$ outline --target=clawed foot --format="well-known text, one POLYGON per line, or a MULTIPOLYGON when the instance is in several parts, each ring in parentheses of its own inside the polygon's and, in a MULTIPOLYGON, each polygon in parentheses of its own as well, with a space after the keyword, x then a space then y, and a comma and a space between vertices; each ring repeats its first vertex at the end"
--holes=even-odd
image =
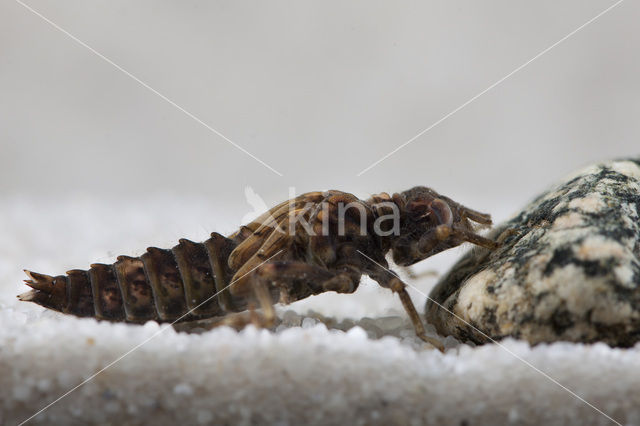
POLYGON ((444 353, 445 350, 444 346, 441 342, 436 339, 430 337, 423 333, 419 334, 417 334, 418 337, 425 342, 428 343, 432 345, 441 352, 444 353))

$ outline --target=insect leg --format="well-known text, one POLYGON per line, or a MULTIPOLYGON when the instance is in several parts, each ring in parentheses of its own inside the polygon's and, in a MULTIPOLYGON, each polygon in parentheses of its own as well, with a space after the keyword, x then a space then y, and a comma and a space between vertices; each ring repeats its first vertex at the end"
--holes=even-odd
POLYGON ((258 327, 263 327, 264 325, 263 317, 260 313, 253 311, 227 314, 223 316, 214 317, 184 322, 180 322, 173 324, 173 328, 177 331, 190 332, 204 330, 210 330, 222 326, 227 326, 239 330, 250 324, 256 325, 258 327))
POLYGON ((406 285, 399 279, 394 277, 390 283, 390 289, 394 292, 398 294, 405 310, 413 324, 417 336, 422 340, 433 345, 442 352, 444 352, 444 346, 437 340, 427 336, 421 320, 409 295, 406 290, 406 285))
POLYGON ((270 328, 275 324, 277 319, 273 305, 273 299, 267 287, 264 279, 258 273, 259 269, 247 276, 247 286, 252 289, 253 300, 248 301, 248 312, 243 312, 228 314, 218 320, 216 319, 211 323, 210 328, 223 325, 230 326, 238 330, 250 324, 260 328, 270 328), (262 313, 256 312, 255 307, 256 302, 261 309, 262 313))
POLYGON ((316 294, 327 291, 335 291, 339 293, 350 293, 356 290, 361 274, 356 266, 343 265, 335 270, 330 270, 322 267, 301 262, 293 262, 281 261, 265 264, 256 271, 267 283, 273 283, 279 287, 287 290, 292 301, 299 300, 311 294, 316 294), (305 286, 299 286, 302 281, 305 286))
POLYGON ((422 236, 419 242, 419 247, 421 252, 426 253, 430 251, 440 243, 450 238, 456 238, 462 241, 466 241, 491 250, 498 248, 498 243, 466 229, 457 226, 439 225, 436 228, 422 236))
POLYGON ((266 327, 270 327, 274 324, 276 316, 271 296, 262 277, 255 275, 257 277, 252 284, 255 296, 262 310, 264 316, 257 321, 263 321, 263 324, 258 324, 266 327))
POLYGON ((287 303, 301 299, 309 295, 330 291, 349 293, 355 291, 359 282, 361 274, 356 266, 343 265, 336 270, 329 270, 325 268, 301 262, 279 261, 267 263, 259 267, 247 277, 247 287, 253 291, 249 294, 262 312, 255 311, 249 302, 249 312, 232 313, 220 318, 213 318, 200 321, 197 327, 211 328, 223 325, 230 326, 236 329, 241 329, 247 325, 253 324, 259 327, 271 328, 277 321, 273 304, 277 295, 276 288, 281 290, 279 302, 287 303))
POLYGON ((465 206, 461 206, 461 214, 462 216, 482 225, 492 225, 492 220, 490 215, 476 211, 465 206))
POLYGON ((386 267, 374 270, 369 273, 370 277, 376 281, 383 287, 390 289, 399 296, 404 308, 408 315, 414 327, 417 336, 422 340, 433 345, 442 352, 444 351, 444 346, 437 340, 427 336, 421 320, 409 295, 406 290, 406 284, 399 279, 396 274, 390 271, 386 267))
POLYGON ((402 269, 408 277, 412 280, 416 280, 424 278, 437 278, 440 274, 435 270, 431 269, 420 272, 416 272, 411 266, 401 266, 400 269, 402 269))
POLYGON ((487 248, 491 250, 496 249, 499 245, 498 243, 475 233, 466 229, 460 228, 454 226, 452 229, 452 235, 457 236, 465 241, 470 242, 479 246, 487 248))

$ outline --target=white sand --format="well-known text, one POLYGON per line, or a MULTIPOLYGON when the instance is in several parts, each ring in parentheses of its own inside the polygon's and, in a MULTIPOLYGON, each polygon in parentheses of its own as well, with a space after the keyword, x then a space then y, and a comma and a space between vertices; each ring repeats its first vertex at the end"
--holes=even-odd
MULTIPOLYGON (((447 351, 444 355, 416 341, 396 299, 367 280, 355 295, 325 294, 288 307, 301 314, 313 309, 328 318, 330 329, 313 319, 288 312, 276 333, 249 328, 240 333, 224 328, 200 334, 181 334, 152 322, 144 326, 105 323, 61 315, 15 299, 15 295, 26 290, 22 283, 22 267, 53 274, 96 261, 112 262, 117 254, 140 254, 147 245, 171 246, 180 236, 202 241, 211 230, 230 231, 236 223, 211 218, 216 206, 201 200, 156 197, 124 204, 73 197, 58 203, 13 198, 0 200, 0 424, 18 424, 95 373, 132 351, 106 370, 32 419, 32 423, 51 424, 212 424, 494 424, 499 423, 530 424, 610 424, 610 420, 533 368, 539 369, 622 424, 640 424, 640 345, 632 349, 613 349, 601 344, 589 346, 561 343, 530 348, 527 343, 509 340, 501 347, 493 344, 475 348, 446 339, 447 351)), ((458 249, 429 260, 417 269, 443 269, 461 253, 458 249)), ((432 277, 414 283, 425 292, 434 281, 432 277)), ((425 299, 413 290, 412 295, 421 313, 425 299)))

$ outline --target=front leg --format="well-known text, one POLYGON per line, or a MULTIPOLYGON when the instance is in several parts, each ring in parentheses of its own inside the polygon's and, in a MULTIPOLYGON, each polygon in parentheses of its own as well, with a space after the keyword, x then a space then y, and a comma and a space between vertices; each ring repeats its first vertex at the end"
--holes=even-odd
POLYGON ((406 284, 402 282, 395 273, 378 265, 381 271, 378 271, 370 275, 377 283, 383 287, 391 289, 394 292, 398 294, 403 306, 409 317, 414 327, 417 336, 422 340, 434 346, 442 352, 444 352, 444 347, 441 342, 426 335, 425 329, 418 313, 406 289, 406 284))
POLYGON ((416 272, 411 266, 401 266, 400 269, 404 271, 404 273, 408 276, 410 280, 415 281, 424 278, 437 278, 439 275, 438 271, 431 269, 420 272, 416 272))
POLYGON ((426 335, 425 329, 412 301, 406 290, 406 286, 399 278, 395 277, 390 284, 390 289, 398 294, 405 310, 409 316, 413 324, 417 336, 422 340, 433 345, 442 352, 444 352, 444 347, 441 342, 426 335))

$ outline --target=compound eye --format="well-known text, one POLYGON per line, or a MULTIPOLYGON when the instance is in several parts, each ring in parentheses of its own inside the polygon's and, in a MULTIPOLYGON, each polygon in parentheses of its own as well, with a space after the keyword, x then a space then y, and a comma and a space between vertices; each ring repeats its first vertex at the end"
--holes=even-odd
POLYGON ((448 204, 444 201, 440 199, 434 199, 430 206, 430 211, 437 219, 437 223, 440 225, 446 225, 451 226, 453 222, 453 214, 448 204))
POLYGON ((411 216, 417 220, 423 219, 430 215, 430 205, 429 201, 423 200, 416 200, 418 201, 413 201, 408 204, 407 208, 411 216))

